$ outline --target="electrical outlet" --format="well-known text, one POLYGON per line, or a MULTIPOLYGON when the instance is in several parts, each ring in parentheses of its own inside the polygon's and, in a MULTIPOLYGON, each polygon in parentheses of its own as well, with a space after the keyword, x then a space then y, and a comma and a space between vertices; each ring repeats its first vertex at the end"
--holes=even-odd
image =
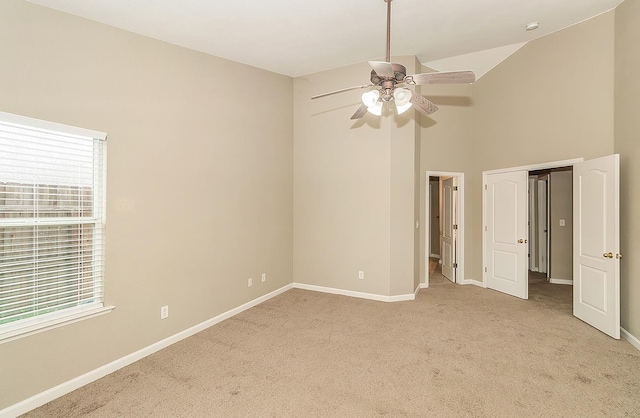
POLYGON ((261 280, 263 282, 267 281, 266 280, 266 273, 262 273, 261 280))
POLYGON ((169 307, 167 306, 162 306, 161 309, 161 316, 160 314, 161 319, 166 319, 169 315, 169 307))
POLYGON ((249 278, 248 281, 248 287, 251 287, 253 283, 252 282, 252 278, 249 278))
POLYGON ((358 274, 358 279, 364 279, 364 271, 359 271, 358 274))

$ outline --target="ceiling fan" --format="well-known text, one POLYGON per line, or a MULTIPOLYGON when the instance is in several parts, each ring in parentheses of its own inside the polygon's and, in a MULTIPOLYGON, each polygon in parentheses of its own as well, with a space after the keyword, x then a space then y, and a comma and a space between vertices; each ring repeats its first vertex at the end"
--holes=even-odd
POLYGON ((382 115, 382 108, 384 103, 394 102, 398 113, 401 114, 413 106, 422 114, 429 115, 438 110, 437 106, 420 94, 405 87, 414 85, 437 84, 473 83, 476 75, 471 71, 436 72, 406 75, 406 68, 402 65, 390 62, 390 30, 391 0, 384 0, 387 4, 387 27, 386 50, 386 61, 368 61, 372 69, 370 79, 371 83, 342 89, 314 96, 310 99, 315 99, 352 90, 361 89, 378 86, 362 94, 362 104, 351 117, 351 119, 360 119, 368 112, 378 116, 382 115))

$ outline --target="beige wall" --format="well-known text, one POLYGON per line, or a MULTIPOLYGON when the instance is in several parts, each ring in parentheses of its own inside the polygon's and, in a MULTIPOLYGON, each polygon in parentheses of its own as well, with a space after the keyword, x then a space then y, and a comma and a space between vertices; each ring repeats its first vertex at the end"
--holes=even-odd
MULTIPOLYGON (((470 184, 474 231, 469 248, 481 248, 482 230, 482 176, 482 171, 583 157, 587 159, 612 154, 614 150, 613 130, 614 36, 614 11, 529 43, 481 78, 473 86, 473 174, 470 184)), ((481 251, 474 250, 473 255, 473 268, 466 274, 481 280, 482 274, 481 251)))
MULTIPOLYGON (((421 166, 421 148, 422 144, 421 137, 422 132, 419 119, 414 116, 419 112, 414 110, 413 113, 414 145, 413 155, 414 159, 414 180, 413 184, 414 188, 414 226, 417 221, 419 226, 414 229, 414 241, 413 245, 414 255, 414 275, 413 286, 416 290, 425 279, 421 275, 421 269, 425 262, 425 259, 421 250, 422 246, 421 244, 425 239, 424 232, 425 224, 425 206, 421 203, 424 192, 421 187, 422 183, 421 180, 424 175, 421 166)), ((422 71, 422 66, 416 57, 414 57, 414 64, 409 72, 413 72, 418 73, 422 71)), ((416 91, 421 92, 421 87, 417 87, 416 91)))
MULTIPOLYGON (((424 214, 427 186, 426 171, 460 172, 465 174, 465 217, 464 221, 465 249, 465 278, 475 278, 481 280, 481 277, 474 277, 470 268, 473 253, 478 251, 471 246, 472 241, 470 238, 474 232, 471 217, 472 212, 469 183, 472 173, 472 107, 473 103, 472 94, 473 87, 470 83, 462 85, 428 85, 422 86, 422 94, 432 101, 439 107, 438 111, 429 116, 420 116, 419 121, 421 128, 421 167, 420 186, 421 194, 420 198, 421 212, 424 214)), ((425 278, 425 257, 421 257, 420 277, 425 278)), ((426 255, 426 243, 422 231, 423 238, 420 244, 420 253, 426 255)), ((430 68, 422 66, 422 72, 431 72, 430 68)), ((423 215, 420 223, 425 224, 423 215)))
POLYGON ((638 113, 640 106, 640 49, 637 44, 640 37, 640 0, 627 0, 618 7, 615 16, 616 25, 615 42, 615 152, 620 154, 621 174, 620 196, 621 210, 621 253, 625 256, 620 264, 621 268, 621 325, 635 337, 640 339, 640 261, 638 257, 640 253, 640 244, 637 239, 640 235, 640 217, 638 213, 640 206, 640 120, 638 113))
POLYGON ((573 276, 573 206, 572 181, 573 183, 572 171, 559 171, 555 172, 551 172, 548 185, 549 189, 549 214, 550 238, 549 277, 553 279, 572 280, 573 276), (560 220, 564 220, 564 226, 560 226, 560 220))
MULTIPOLYGON (((420 239, 419 230, 414 227, 420 213, 415 199, 420 192, 416 180, 419 173, 419 159, 415 151, 419 152, 420 143, 418 119, 413 116, 417 111, 411 109, 400 115, 396 115, 394 106, 390 106, 390 116, 392 120, 392 126, 390 132, 390 141, 391 163, 390 167, 391 183, 390 195, 391 205, 391 247, 390 295, 402 295, 413 294, 419 283, 419 259, 414 258, 417 254, 415 243, 420 239)), ((405 66, 408 74, 414 74, 420 71, 421 65, 413 55, 406 57, 392 57, 392 62, 398 63, 405 66)))
MULTIPOLYGON (((371 69, 364 63, 301 77, 294 79, 294 280, 301 283, 386 296, 413 293, 414 276, 415 156, 415 121, 410 112, 397 116, 391 108, 382 118, 368 115, 356 121, 349 119, 360 104, 360 89, 310 101, 311 96, 343 87, 366 84, 371 69), (360 269, 366 274, 363 280, 357 279, 360 269)), ((415 57, 394 57, 394 62, 403 63, 410 71, 415 65, 415 57)))
POLYGON ((311 96, 344 87, 366 83, 369 66, 365 63, 335 70, 318 73, 294 79, 294 256, 293 275, 295 282, 383 295, 389 295, 390 249, 390 141, 391 117, 366 117, 353 122, 350 118, 360 104, 360 91, 347 92, 311 101, 311 96), (358 280, 358 270, 365 272, 364 280, 358 280))
POLYGON ((0 409, 6 407, 149 345, 292 282, 292 113, 293 82, 289 78, 184 49, 18 0, 0 1, 0 110, 108 132, 106 300, 117 307, 112 313, 0 345, 0 409), (161 305, 170 305, 170 318, 160 321, 159 312, 161 305), (266 284, 257 279, 263 271, 269 275, 266 284), (254 277, 254 287, 247 288, 247 278, 254 277), (239 99, 241 106, 229 105, 239 99))

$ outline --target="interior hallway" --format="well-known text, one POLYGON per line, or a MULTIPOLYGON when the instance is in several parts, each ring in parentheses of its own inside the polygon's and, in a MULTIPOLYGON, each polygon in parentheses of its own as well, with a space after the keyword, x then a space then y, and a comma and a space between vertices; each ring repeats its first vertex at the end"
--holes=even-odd
POLYGON ((545 273, 530 272, 529 273, 529 299, 537 304, 541 304, 550 310, 550 314, 558 313, 564 315, 573 315, 573 287, 569 285, 559 284, 552 284, 548 282, 545 273))
POLYGON ((442 273, 442 267, 437 258, 431 257, 429 259, 429 287, 436 285, 450 285, 455 284, 448 280, 442 273))

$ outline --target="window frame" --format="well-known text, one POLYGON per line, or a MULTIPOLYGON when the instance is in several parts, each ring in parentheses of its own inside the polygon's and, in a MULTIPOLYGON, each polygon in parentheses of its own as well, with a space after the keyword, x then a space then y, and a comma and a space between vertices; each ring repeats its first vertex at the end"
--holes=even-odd
MULTIPOLYGON (((105 252, 106 202, 107 175, 106 177, 107 158, 106 133, 13 114, 0 112, 0 122, 67 134, 82 136, 100 141, 101 151, 101 156, 96 158, 101 158, 101 173, 99 181, 94 183, 94 189, 99 191, 101 199, 94 199, 93 203, 95 216, 89 219, 85 218, 72 218, 40 220, 44 218, 34 218, 20 221, 16 219, 11 222, 4 222, 1 226, 26 226, 53 225, 57 223, 70 224, 95 223, 94 248, 101 248, 103 261, 105 252)), ((19 320, 0 325, 0 344, 79 321, 111 312, 116 307, 105 304, 105 291, 100 301, 67 308, 29 318, 19 320)), ((105 284, 105 269, 104 261, 101 265, 101 277, 103 288, 105 284)))

